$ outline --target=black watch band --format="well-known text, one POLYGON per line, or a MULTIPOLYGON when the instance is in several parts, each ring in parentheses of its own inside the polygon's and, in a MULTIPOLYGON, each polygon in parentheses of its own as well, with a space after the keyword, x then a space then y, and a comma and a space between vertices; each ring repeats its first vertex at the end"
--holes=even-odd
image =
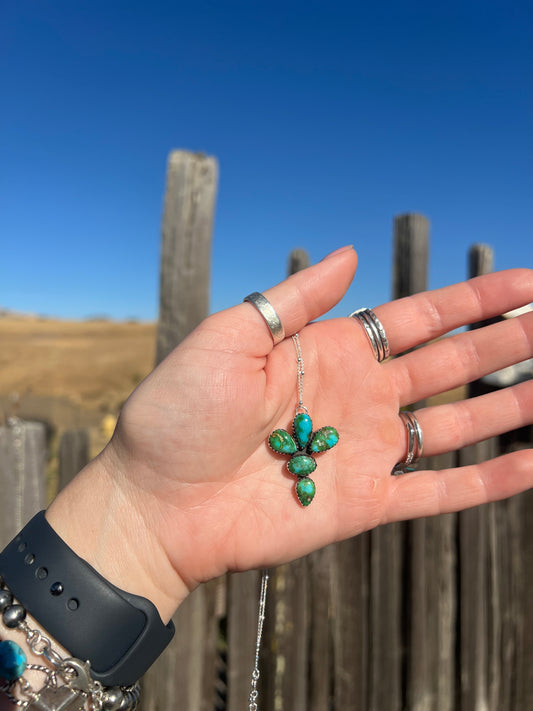
POLYGON ((12 593, 45 630, 73 656, 91 664, 91 676, 106 686, 131 685, 140 678, 163 651, 174 635, 174 626, 171 621, 165 627, 155 606, 147 599, 124 591, 111 584, 68 546, 50 526, 43 511, 34 517, 0 554, 0 575, 12 593))

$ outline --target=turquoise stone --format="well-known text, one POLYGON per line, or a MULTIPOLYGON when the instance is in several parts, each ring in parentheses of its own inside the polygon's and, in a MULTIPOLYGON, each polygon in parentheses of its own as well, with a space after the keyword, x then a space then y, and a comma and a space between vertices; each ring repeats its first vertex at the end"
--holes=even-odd
POLYGON ((290 434, 285 429, 277 429, 270 434, 268 442, 270 447, 276 452, 286 454, 294 454, 297 450, 296 444, 290 434))
POLYGON ((330 449, 336 445, 339 440, 339 435, 336 429, 330 426, 325 426, 317 431, 314 435, 308 449, 312 452, 322 452, 330 449))
POLYGON ((19 678, 25 671, 27 663, 26 656, 20 647, 13 641, 6 640, 0 642, 0 676, 8 682, 19 678))
POLYGON ((313 499, 316 491, 316 488, 314 483, 311 479, 306 477, 302 477, 297 481, 296 486, 296 493, 298 498, 300 502, 304 507, 309 505, 313 499))
POLYGON ((301 413, 296 415, 293 421, 293 428, 295 436, 300 446, 300 449, 304 449, 309 441, 312 431, 312 421, 309 415, 305 413, 301 413))
POLYGON ((287 464, 288 470, 293 474, 299 476, 306 476, 314 471, 317 465, 315 460, 310 456, 303 454, 294 455, 287 464))

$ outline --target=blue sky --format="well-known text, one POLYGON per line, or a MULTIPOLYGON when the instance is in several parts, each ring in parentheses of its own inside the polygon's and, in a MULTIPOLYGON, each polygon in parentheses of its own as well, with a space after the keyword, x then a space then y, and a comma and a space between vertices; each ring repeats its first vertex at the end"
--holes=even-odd
POLYGON ((532 5, 524 2, 331 2, 221 2, 197 0, 193 3, 125 0, 4 0, 0 5, 0 307, 75 318, 100 314, 151 319, 157 316, 160 228, 167 154, 173 147, 205 152, 219 159, 220 177, 213 247, 211 302, 214 310, 231 305, 253 290, 262 290, 284 278, 288 253, 294 247, 305 247, 314 262, 336 247, 353 242, 360 256, 360 271, 338 314, 362 305, 373 306, 390 298, 393 215, 414 210, 429 216, 432 225, 430 287, 436 287, 465 278, 467 247, 477 241, 494 246, 497 268, 533 264, 533 78, 532 5))

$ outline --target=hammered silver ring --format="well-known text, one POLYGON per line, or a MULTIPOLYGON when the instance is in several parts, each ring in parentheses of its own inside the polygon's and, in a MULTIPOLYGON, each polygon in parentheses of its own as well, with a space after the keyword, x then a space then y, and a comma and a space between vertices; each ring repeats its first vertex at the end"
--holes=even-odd
POLYGON ((264 319, 269 329, 273 339, 274 345, 279 343, 285 339, 285 332, 281 321, 276 311, 267 299, 259 292, 253 292, 244 298, 242 302, 249 302, 256 308, 264 319))

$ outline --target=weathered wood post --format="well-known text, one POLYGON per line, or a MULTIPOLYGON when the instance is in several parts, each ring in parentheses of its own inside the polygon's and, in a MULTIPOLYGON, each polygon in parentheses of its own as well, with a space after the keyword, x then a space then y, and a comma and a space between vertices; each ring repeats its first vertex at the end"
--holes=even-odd
POLYGON ((46 452, 45 424, 36 422, 27 422, 15 417, 9 417, 6 426, 0 427, 0 487, 4 493, 0 498, 0 551, 36 513, 46 506, 45 478, 46 452))
POLYGON ((489 245, 477 243, 472 245, 468 254, 468 278, 471 278, 492 272, 494 264, 494 255, 493 250, 489 245))
MULTIPOLYGON (((404 566, 409 567, 411 561, 405 554, 406 545, 414 538, 425 537, 424 529, 411 533, 405 523, 395 523, 370 531, 370 668, 369 711, 401 711, 404 705, 403 672, 405 655, 407 654, 407 670, 412 654, 410 650, 405 650, 405 638, 409 617, 407 611, 411 602, 405 593, 410 592, 411 580, 407 591, 404 584, 404 566), (387 680, 383 682, 382 671, 384 667, 388 669, 387 680)), ((429 248, 429 220, 420 214, 403 214, 394 219, 393 242, 394 246, 393 265, 393 298, 397 299, 425 290, 427 286, 427 268, 429 248)), ((411 553, 420 564, 420 550, 411 544, 411 553)), ((420 679, 420 669, 415 674, 420 679)))
MULTIPOLYGON (((174 151, 169 155, 166 192, 162 231, 160 309, 157 338, 157 358, 158 363, 208 315, 211 245, 218 171, 216 158, 184 151, 174 151)), ((216 664, 215 583, 200 586, 179 608, 174 618, 176 634, 170 646, 143 679, 142 711, 161 711, 165 709, 186 709, 190 711, 207 711, 214 698, 216 664)))
POLYGON ((397 299, 423 291, 427 289, 427 271, 429 255, 429 221, 425 216, 415 213, 408 213, 394 217, 394 246, 393 269, 393 298, 397 299))
POLYGON ((89 453, 90 449, 89 432, 83 428, 79 430, 71 430, 65 431, 61 437, 59 449, 59 469, 58 490, 63 489, 86 465, 89 461, 90 457, 89 453))
MULTIPOLYGON (((459 561, 460 581, 459 592, 461 609, 460 622, 460 654, 461 676, 459 703, 460 711, 475 710, 505 711, 526 708, 533 704, 533 684, 531 675, 533 619, 527 560, 531 561, 533 549, 528 533, 532 495, 530 491, 508 500, 485 505, 459 514, 459 528, 460 538, 459 561), (523 644, 528 635, 530 644, 523 644)), ((476 244, 470 248, 468 263, 469 278, 492 272, 494 262, 492 249, 488 245, 476 244)), ((499 438, 492 438, 463 449, 460 454, 461 465, 475 464, 500 454, 499 438)), ((492 389, 482 381, 475 381, 469 387, 469 397, 476 397, 484 394, 492 389)), ((490 322, 473 324, 472 328, 482 327, 490 322)))
MULTIPOLYGON (((488 651, 487 646, 489 635, 487 601, 487 587, 490 583, 488 567, 489 519, 488 507, 477 507, 459 514, 459 561, 460 583, 459 594, 460 616, 459 642, 460 662, 460 711, 490 709, 494 708, 490 702, 489 686, 488 651)), ((468 279, 491 272, 493 266, 492 250, 487 245, 474 245, 470 250, 468 256, 468 279)), ((478 463, 495 455, 495 438, 463 448, 458 455, 461 466, 478 463)), ((471 383, 468 389, 469 398, 480 394, 481 383, 471 383)), ((474 328, 484 325, 480 323, 472 326, 474 328)))
MULTIPOLYGON (((404 536, 403 542, 391 544, 400 547, 394 558, 401 567, 394 570, 396 575, 403 575, 403 580, 395 578, 401 592, 400 629, 395 628, 395 636, 405 651, 403 661, 396 656, 397 674, 405 673, 404 702, 394 708, 404 708, 410 711, 453 711, 455 701, 455 621, 456 617, 455 596, 455 515, 417 520, 398 525, 395 539, 404 536)), ((429 222, 426 217, 416 214, 405 214, 394 219, 394 240, 395 248, 393 297, 398 298, 418 293, 427 289, 429 246, 429 222)), ((453 466, 455 460, 453 452, 439 457, 421 460, 419 467, 437 469, 453 466)), ((415 410, 423 406, 425 402, 414 403, 415 410)))
POLYGON ((310 262, 308 253, 305 249, 301 248, 297 248, 292 250, 289 256, 288 269, 288 274, 289 276, 309 266, 310 262))
POLYGON ((157 364, 207 316, 209 308, 211 245, 218 175, 218 166, 215 158, 183 151, 173 151, 168 160, 167 181, 162 230, 160 306, 157 336, 157 358, 157 364))

